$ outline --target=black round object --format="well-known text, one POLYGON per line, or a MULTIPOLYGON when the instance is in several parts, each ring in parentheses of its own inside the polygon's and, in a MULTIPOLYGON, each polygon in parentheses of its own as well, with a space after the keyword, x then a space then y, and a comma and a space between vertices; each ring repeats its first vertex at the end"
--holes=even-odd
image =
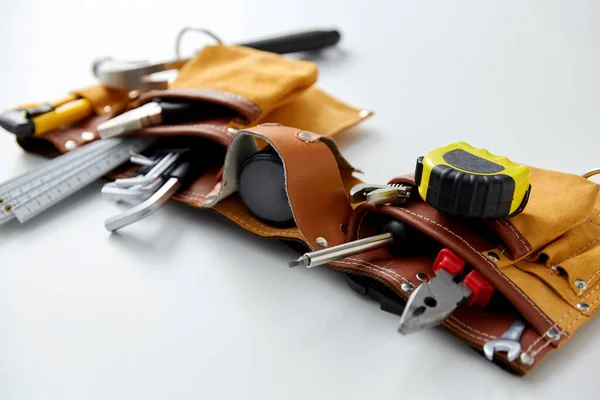
POLYGON ((293 215, 286 191, 285 184, 285 176, 283 162, 273 149, 268 149, 256 153, 245 162, 241 169, 238 181, 239 194, 243 202, 256 217, 269 224, 280 226, 288 226, 294 223, 293 215))
POLYGON ((407 224, 393 219, 384 226, 383 233, 392 233, 393 244, 388 247, 394 256, 401 256, 423 254, 430 252, 432 248, 437 248, 439 245, 433 240, 418 230, 407 224))

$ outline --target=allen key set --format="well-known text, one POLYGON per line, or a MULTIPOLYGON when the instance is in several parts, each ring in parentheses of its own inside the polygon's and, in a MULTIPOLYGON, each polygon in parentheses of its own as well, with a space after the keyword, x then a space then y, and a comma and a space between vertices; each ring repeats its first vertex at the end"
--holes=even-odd
POLYGON ((110 218, 105 223, 106 230, 114 231, 136 222, 148 216, 157 210, 179 190, 193 176, 194 170, 188 149, 170 151, 157 159, 149 158, 134 154, 129 161, 152 168, 150 170, 135 177, 124 179, 118 179, 111 183, 105 184, 102 189, 103 195, 118 202, 122 201, 134 205, 131 209, 110 218))

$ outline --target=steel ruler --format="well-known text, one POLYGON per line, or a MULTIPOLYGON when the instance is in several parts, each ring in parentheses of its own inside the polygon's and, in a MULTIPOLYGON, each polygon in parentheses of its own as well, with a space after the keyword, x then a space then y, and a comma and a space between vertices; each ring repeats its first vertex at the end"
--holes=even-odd
POLYGON ((54 159, 41 168, 34 170, 0 184, 0 225, 16 218, 19 222, 23 223, 44 211, 127 161, 130 157, 132 152, 142 152, 153 143, 155 139, 146 137, 133 137, 131 138, 117 138, 97 141, 54 159))

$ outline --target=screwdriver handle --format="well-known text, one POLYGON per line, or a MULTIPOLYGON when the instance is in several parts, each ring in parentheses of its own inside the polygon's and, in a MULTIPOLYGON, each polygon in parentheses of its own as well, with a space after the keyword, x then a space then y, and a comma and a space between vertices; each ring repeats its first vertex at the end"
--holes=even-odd
POLYGON ((297 52, 318 50, 335 45, 340 42, 341 36, 340 31, 334 30, 312 30, 271 38, 245 43, 239 45, 256 49, 281 54, 285 54, 297 52))

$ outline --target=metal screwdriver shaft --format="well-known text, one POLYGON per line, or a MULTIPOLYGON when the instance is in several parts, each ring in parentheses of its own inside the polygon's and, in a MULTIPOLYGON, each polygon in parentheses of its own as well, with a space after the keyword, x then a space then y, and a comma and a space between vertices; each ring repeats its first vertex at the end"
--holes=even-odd
POLYGON ((392 220, 386 224, 383 230, 384 233, 377 235, 312 252, 306 253, 296 260, 289 262, 289 267, 302 266, 309 268, 322 265, 357 254, 384 247, 389 247, 392 252, 396 253, 412 247, 407 242, 414 242, 415 246, 422 237, 409 226, 396 220, 392 220))
POLYGON ((304 254, 296 260, 292 261, 288 263, 289 267, 303 266, 309 268, 322 265, 353 255, 393 244, 393 238, 391 233, 384 233, 382 234, 328 248, 304 254))

